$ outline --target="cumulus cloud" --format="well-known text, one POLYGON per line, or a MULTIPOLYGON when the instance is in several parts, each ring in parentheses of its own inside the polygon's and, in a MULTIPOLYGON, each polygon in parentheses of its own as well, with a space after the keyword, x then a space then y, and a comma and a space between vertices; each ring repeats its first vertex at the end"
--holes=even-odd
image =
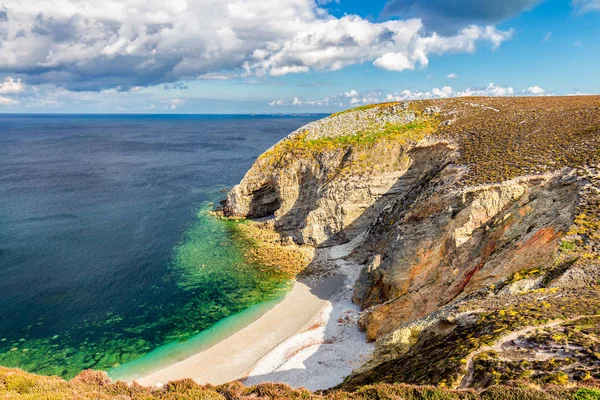
POLYGON ((580 13, 584 13, 596 11, 600 11, 600 0, 572 0, 572 5, 576 12, 580 13))
POLYGON ((409 69, 411 70, 415 68, 415 60, 411 60, 405 55, 401 53, 387 53, 380 57, 375 60, 374 65, 382 69, 392 71, 396 71, 400 72, 409 69))
POLYGON ((7 77, 3 82, 0 82, 0 94, 15 94, 19 93, 23 91, 23 85, 20 79, 15 79, 11 77, 7 77))
POLYGON ((1 96, 0 97, 0 106, 5 105, 15 105, 19 104, 19 102, 15 100, 1 96))
MULTIPOLYGON (((0 26, 0 71, 22 78, 30 85, 50 83, 73 90, 100 90, 119 87, 125 92, 132 87, 154 85, 196 79, 226 79, 238 76, 280 76, 317 70, 337 70, 349 65, 373 61, 377 67, 397 71, 426 66, 430 56, 453 52, 474 52, 477 46, 486 43, 495 48, 511 37, 512 32, 502 31, 492 26, 468 25, 450 34, 440 34, 424 28, 422 19, 414 18, 375 23, 354 15, 338 18, 331 15, 315 0, 280 1, 276 0, 213 0, 197 1, 175 0, 167 2, 160 0, 104 0, 100 7, 95 0, 39 0, 4 0, 0 26)), ((494 19, 479 19, 486 24, 494 19)))
POLYGON ((476 96, 509 96, 515 93, 514 89, 511 87, 506 87, 492 83, 490 83, 487 87, 477 88, 468 88, 464 90, 455 90, 451 87, 447 86, 440 88, 434 88, 429 91, 421 91, 417 90, 413 91, 407 90, 398 93, 388 94, 385 100, 390 101, 420 100, 427 99, 476 96))
POLYGON ((529 94, 536 95, 542 95, 546 93, 546 90, 545 90, 539 86, 535 85, 537 86, 532 86, 527 89, 526 90, 525 92, 529 94))
POLYGON ((456 90, 449 86, 445 86, 440 88, 433 88, 427 91, 415 90, 404 90, 399 92, 389 93, 381 91, 374 91, 363 93, 353 90, 330 96, 318 100, 308 99, 301 100, 297 97, 287 101, 282 99, 273 101, 269 103, 272 106, 322 106, 347 107, 352 107, 364 104, 369 104, 383 102, 434 99, 457 97, 481 96, 494 97, 530 94, 541 95, 547 92, 538 86, 533 86, 519 92, 510 87, 490 83, 484 87, 475 87, 462 90, 456 90))
POLYGON ((494 24, 519 14, 524 11, 531 9, 544 0, 505 0, 501 1, 495 0, 389 0, 384 9, 383 16, 399 16, 403 18, 419 18, 423 20, 427 28, 445 31, 456 30, 472 24, 494 24))
POLYGON ((470 88, 463 91, 456 92, 456 97, 477 96, 489 96, 493 97, 504 96, 509 96, 515 93, 514 89, 511 87, 507 87, 490 83, 487 87, 483 88, 470 88))
POLYGON ((451 73, 447 75, 447 78, 450 79, 454 79, 458 78, 458 75, 454 73, 451 73))

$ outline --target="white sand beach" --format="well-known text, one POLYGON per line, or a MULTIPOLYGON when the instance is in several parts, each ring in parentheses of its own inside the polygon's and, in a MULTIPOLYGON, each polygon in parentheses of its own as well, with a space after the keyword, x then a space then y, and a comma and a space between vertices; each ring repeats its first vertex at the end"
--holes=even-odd
POLYGON ((256 321, 215 345, 189 358, 137 380, 138 383, 144 385, 159 386, 172 380, 191 378, 201 384, 209 383, 214 384, 219 384, 246 377, 249 371, 265 356, 280 344, 296 334, 307 329, 316 322, 324 309, 330 304, 328 300, 343 283, 343 276, 338 276, 327 279, 313 288, 301 282, 296 282, 291 290, 281 302, 262 316, 256 321))
POLYGON ((189 358, 137 380, 142 385, 160 386, 172 380, 191 378, 201 384, 220 384, 240 379, 247 385, 254 385, 263 382, 277 382, 286 383, 294 387, 305 387, 311 390, 327 389, 342 382, 353 370, 368 361, 372 355, 373 345, 366 342, 365 335, 358 330, 359 307, 352 303, 351 296, 353 287, 361 267, 341 259, 351 251, 355 243, 329 248, 327 256, 333 263, 334 269, 339 275, 323 279, 312 287, 302 282, 296 282, 291 290, 282 301, 254 322, 213 346, 189 358))
MULTIPOLYGON (((248 376, 243 382, 249 386, 265 382, 277 382, 286 383, 295 388, 304 387, 312 391, 330 388, 340 383, 356 369, 369 361, 372 356, 374 345, 366 342, 365 334, 359 330, 357 323, 360 315, 360 308, 351 301, 354 284, 362 267, 342 259, 355 247, 356 243, 328 248, 326 258, 332 261, 332 270, 345 276, 344 284, 333 295, 308 329, 302 330, 279 345, 257 363, 248 374, 248 376)), ((362 238, 357 238, 357 242, 362 238)))

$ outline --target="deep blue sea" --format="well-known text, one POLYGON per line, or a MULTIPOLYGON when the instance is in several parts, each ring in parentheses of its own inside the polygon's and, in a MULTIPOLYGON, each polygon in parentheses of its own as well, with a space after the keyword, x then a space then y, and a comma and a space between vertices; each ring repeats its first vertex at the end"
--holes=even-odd
POLYGON ((209 217, 205 212, 224 196, 223 191, 237 183, 261 153, 290 132, 318 117, 216 116, 174 116, 0 115, 0 365, 22 368, 33 372, 71 377, 85 368, 118 369, 166 349, 175 355, 179 344, 214 340, 201 335, 220 321, 222 334, 237 323, 231 316, 277 299, 289 284, 287 278, 246 263, 243 248, 231 224, 209 217))

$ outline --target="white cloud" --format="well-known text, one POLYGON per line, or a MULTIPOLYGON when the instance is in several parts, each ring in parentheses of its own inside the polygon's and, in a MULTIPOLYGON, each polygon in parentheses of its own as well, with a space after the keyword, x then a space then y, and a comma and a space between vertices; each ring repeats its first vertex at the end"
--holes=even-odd
POLYGON ((539 86, 535 85, 537 86, 532 86, 527 89, 526 90, 525 92, 530 94, 537 95, 541 95, 546 93, 546 90, 545 90, 539 86))
POLYGON ((506 87, 497 85, 491 82, 487 87, 483 88, 471 88, 461 91, 455 92, 455 97, 478 96, 488 96, 492 97, 505 96, 509 96, 514 94, 514 89, 511 87, 506 87))
POLYGON ((395 71, 399 72, 403 71, 407 69, 411 70, 415 68, 415 61, 411 61, 407 56, 401 53, 386 53, 374 61, 374 65, 379 68, 390 71, 395 71))
POLYGON ((580 13, 584 13, 596 11, 600 11, 600 0, 572 0, 572 5, 576 12, 580 13))
POLYGON ((19 93, 23 91, 23 85, 20 79, 15 79, 11 77, 7 77, 4 81, 0 83, 0 94, 15 94, 19 93))
POLYGON ((552 32, 548 32, 543 39, 543 42, 546 42, 550 40, 552 36, 552 32))
POLYGON ((491 83, 486 88, 468 88, 464 90, 455 90, 448 86, 441 88, 434 88, 430 91, 423 92, 421 91, 405 91, 400 93, 400 95, 395 95, 401 100, 414 100, 436 98, 463 97, 474 96, 492 97, 501 96, 509 96, 515 93, 514 88, 501 86, 491 83))
POLYGON ((450 79, 454 79, 458 78, 458 75, 454 73, 451 73, 447 75, 447 78, 450 79))
POLYGON ((330 106, 342 108, 354 107, 360 104, 370 104, 384 101, 388 102, 412 100, 439 99, 444 98, 473 96, 486 97, 492 97, 531 94, 540 95, 548 93, 539 86, 532 86, 527 89, 517 92, 512 88, 491 83, 485 87, 477 88, 469 88, 462 90, 454 90, 451 86, 446 86, 425 91, 417 90, 405 90, 393 93, 383 93, 379 91, 375 91, 366 93, 361 93, 355 90, 351 90, 340 94, 330 96, 317 100, 294 97, 292 101, 286 101, 282 99, 273 101, 269 103, 272 106, 288 106, 292 105, 315 106, 330 106))
POLYGON ((162 109, 169 110, 174 110, 176 109, 185 103, 185 100, 176 98, 172 99, 169 99, 163 103, 165 103, 165 104, 162 109))
POLYGON ((0 106, 5 105, 15 105, 19 104, 19 102, 15 100, 8 98, 0 96, 0 106))
POLYGON ((197 79, 202 80, 228 80, 232 79, 236 76, 232 74, 214 73, 208 73, 197 76, 197 79))
POLYGON ((7 18, 0 24, 0 69, 22 77, 30 84, 53 83, 75 90, 99 90, 121 86, 123 91, 136 86, 145 86, 191 79, 226 79, 236 75, 279 76, 316 70, 337 70, 349 65, 370 62, 383 69, 398 71, 426 66, 430 56, 454 52, 474 52, 478 45, 487 43, 494 49, 512 36, 512 31, 502 31, 492 26, 469 25, 448 36, 425 30, 420 19, 392 20, 376 23, 354 15, 337 18, 330 14, 314 0, 211 0, 195 1, 177 0, 166 2, 162 0, 104 0, 101 7, 96 0, 3 0, 7 18))
POLYGON ((454 91, 449 87, 442 88, 435 88, 430 91, 426 91, 414 90, 415 91, 406 90, 399 92, 387 95, 386 101, 397 101, 416 100, 420 100, 436 98, 443 98, 450 97, 454 91))
POLYGON ((440 88, 436 88, 432 89, 432 92, 433 96, 440 98, 447 98, 452 96, 453 92, 452 88, 447 86, 446 87, 440 88))

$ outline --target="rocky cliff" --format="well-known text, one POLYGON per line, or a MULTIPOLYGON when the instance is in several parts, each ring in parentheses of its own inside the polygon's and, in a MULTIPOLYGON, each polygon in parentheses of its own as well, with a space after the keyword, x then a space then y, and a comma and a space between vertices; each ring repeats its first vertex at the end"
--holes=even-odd
POLYGON ((376 341, 375 357, 342 385, 347 389, 374 382, 400 382, 469 387, 484 386, 515 379, 540 381, 600 378, 600 332, 595 319, 600 312, 600 206, 600 97, 502 98, 470 98, 382 104, 353 109, 304 126, 265 152, 241 181, 227 196, 224 214, 258 221, 257 227, 276 237, 277 246, 312 250, 316 255, 305 272, 317 275, 334 272, 340 261, 360 266, 361 272, 354 285, 353 300, 364 309, 359 323, 370 341, 376 341), (344 244, 350 249, 333 263, 325 249, 344 244))

